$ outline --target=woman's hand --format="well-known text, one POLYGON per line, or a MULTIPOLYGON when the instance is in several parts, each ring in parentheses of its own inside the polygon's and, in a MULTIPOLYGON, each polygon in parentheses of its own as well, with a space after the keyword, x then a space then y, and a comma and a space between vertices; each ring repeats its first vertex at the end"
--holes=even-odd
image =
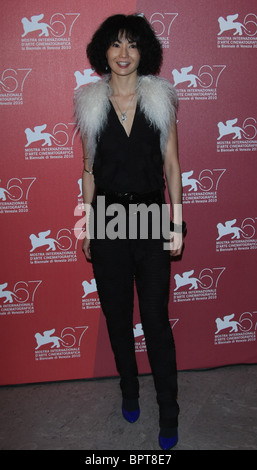
POLYGON ((173 257, 181 255, 183 247, 183 234, 181 233, 174 232, 170 232, 170 255, 173 257))
POLYGON ((91 257, 90 244, 90 239, 89 239, 86 237, 85 237, 82 244, 82 251, 84 252, 85 256, 88 261, 91 261, 91 257))

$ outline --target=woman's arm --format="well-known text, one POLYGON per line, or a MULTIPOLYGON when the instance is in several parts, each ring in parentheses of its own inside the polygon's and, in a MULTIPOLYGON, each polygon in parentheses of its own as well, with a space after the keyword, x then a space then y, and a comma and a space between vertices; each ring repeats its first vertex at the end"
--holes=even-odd
POLYGON ((170 252, 172 256, 177 256, 181 254, 183 245, 182 222, 183 219, 182 214, 182 186, 181 173, 178 155, 177 129, 175 123, 173 123, 169 136, 164 157, 164 167, 168 189, 172 209, 173 221, 175 225, 181 227, 181 231, 179 230, 172 232, 171 237, 171 243, 170 252))
POLYGON ((87 152, 86 147, 86 139, 84 139, 82 144, 83 148, 83 153, 84 167, 82 175, 82 186, 83 202, 85 206, 86 220, 86 235, 83 241, 82 248, 87 260, 91 260, 90 246, 89 231, 89 215, 90 207, 94 197, 95 189, 94 177, 92 171, 92 167, 89 166, 89 161, 87 152))

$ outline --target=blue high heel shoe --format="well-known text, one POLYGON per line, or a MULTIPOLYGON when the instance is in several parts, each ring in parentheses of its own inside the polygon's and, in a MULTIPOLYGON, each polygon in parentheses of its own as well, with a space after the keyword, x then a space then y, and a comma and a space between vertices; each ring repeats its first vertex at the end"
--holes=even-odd
POLYGON ((124 405, 124 400, 122 403, 122 414, 126 421, 130 422, 128 423, 132 423, 136 422, 139 417, 140 413, 140 409, 139 406, 136 410, 130 411, 127 410, 124 405))
POLYGON ((159 435, 159 444, 162 450, 168 450, 172 448, 177 444, 178 440, 178 433, 176 432, 177 433, 173 436, 168 438, 169 437, 165 437, 161 436, 161 432, 159 435))

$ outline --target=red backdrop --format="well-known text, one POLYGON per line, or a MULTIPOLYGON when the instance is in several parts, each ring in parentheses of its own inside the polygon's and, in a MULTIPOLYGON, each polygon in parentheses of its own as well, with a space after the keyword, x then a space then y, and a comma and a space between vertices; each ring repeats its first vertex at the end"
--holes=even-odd
MULTIPOLYGON (((0 186, 1 249, 0 310, 1 384, 9 384, 95 377, 115 375, 116 371, 94 282, 91 264, 86 263, 81 250, 81 240, 76 239, 82 224, 81 193, 82 151, 73 116, 73 94, 75 89, 99 78, 91 70, 85 54, 86 45, 97 26, 108 16, 115 13, 143 13, 151 22, 164 46, 164 62, 161 74, 173 83, 180 99, 178 118, 179 148, 184 190, 184 216, 189 227, 182 260, 172 262, 170 318, 176 342, 179 369, 204 368, 228 364, 257 362, 256 333, 257 304, 256 293, 257 217, 256 191, 257 145, 256 83, 257 12, 255 0, 214 0, 175 0, 171 3, 167 0, 113 0, 109 2, 76 0, 3 0, 1 12, 1 58, 0 96, 2 136, 0 186)), ((137 304, 135 310, 135 340, 140 373, 149 371, 144 339, 137 304)))

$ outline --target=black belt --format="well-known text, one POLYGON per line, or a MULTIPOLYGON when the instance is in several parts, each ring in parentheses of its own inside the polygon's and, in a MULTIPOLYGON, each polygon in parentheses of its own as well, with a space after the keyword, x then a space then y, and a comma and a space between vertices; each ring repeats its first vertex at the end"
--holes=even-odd
POLYGON ((118 203, 127 206, 130 204, 140 204, 142 203, 148 205, 155 203, 160 204, 165 203, 164 192, 161 190, 156 190, 151 192, 139 194, 139 193, 128 192, 124 193, 122 192, 108 191, 98 188, 96 192, 96 196, 105 196, 105 203, 108 205, 118 203))

